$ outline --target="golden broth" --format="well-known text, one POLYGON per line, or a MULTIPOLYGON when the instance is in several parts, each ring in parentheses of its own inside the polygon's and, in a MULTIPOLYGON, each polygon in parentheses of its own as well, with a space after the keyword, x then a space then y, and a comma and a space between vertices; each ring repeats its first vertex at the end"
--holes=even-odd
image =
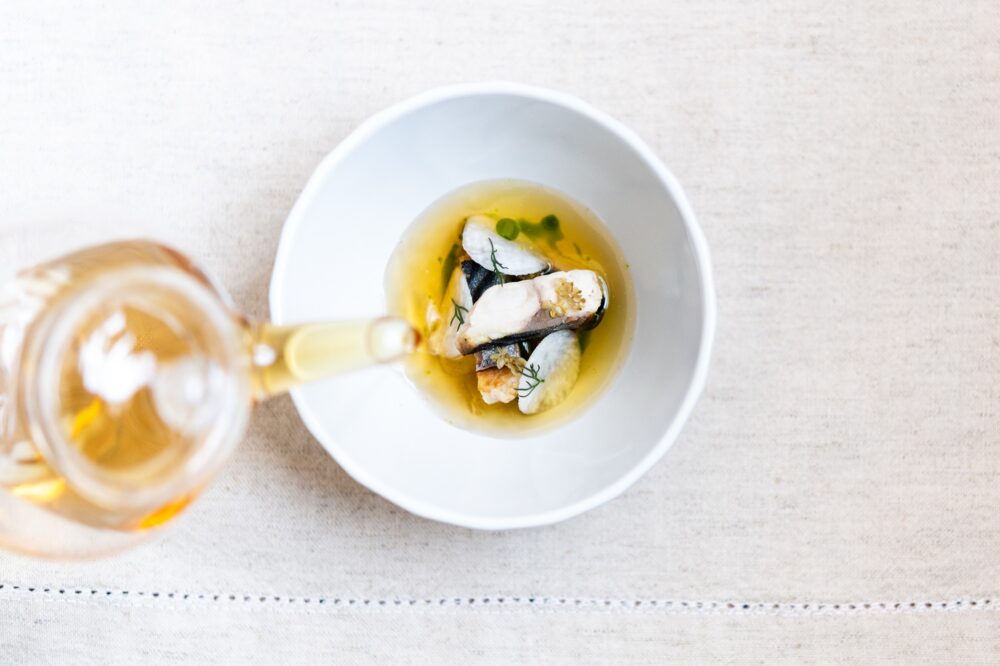
POLYGON ((582 359, 579 378, 567 400, 544 412, 528 416, 520 412, 516 403, 485 405, 478 390, 473 355, 454 362, 428 353, 425 344, 404 363, 407 376, 449 422, 462 428, 504 436, 524 436, 557 425, 580 413, 606 388, 623 362, 631 342, 634 316, 634 296, 627 264, 615 241, 595 214, 558 191, 531 182, 505 179, 478 182, 459 188, 436 201, 409 226, 390 259, 385 278, 389 312, 406 319, 427 337, 427 306, 440 302, 457 255, 461 255, 460 234, 466 218, 475 214, 523 219, 536 223, 550 213, 558 218, 563 238, 553 243, 539 238, 534 245, 558 270, 591 269, 606 277, 610 295, 608 309, 596 329, 581 332, 582 359))

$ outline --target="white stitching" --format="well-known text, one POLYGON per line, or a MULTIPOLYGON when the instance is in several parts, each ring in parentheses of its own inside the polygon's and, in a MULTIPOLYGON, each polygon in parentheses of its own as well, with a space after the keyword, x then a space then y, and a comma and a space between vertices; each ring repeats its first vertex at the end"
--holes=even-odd
POLYGON ((987 597, 929 601, 863 602, 785 602, 637 599, 604 599, 573 597, 489 596, 422 598, 359 598, 320 596, 302 597, 283 595, 139 591, 48 586, 28 586, 0 583, 0 599, 32 595, 65 602, 90 604, 127 602, 129 606, 172 608, 188 608, 192 605, 223 608, 272 609, 277 608, 299 612, 401 612, 411 610, 436 612, 471 609, 481 612, 533 611, 546 612, 634 612, 676 615, 791 615, 796 616, 955 612, 993 609, 1000 604, 987 597))

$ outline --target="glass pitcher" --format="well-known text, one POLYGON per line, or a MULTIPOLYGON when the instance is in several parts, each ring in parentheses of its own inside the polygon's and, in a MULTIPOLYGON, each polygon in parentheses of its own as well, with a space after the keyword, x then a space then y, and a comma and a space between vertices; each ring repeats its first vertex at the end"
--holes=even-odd
POLYGON ((98 245, 25 270, 0 288, 0 545, 34 554, 77 557, 114 551, 139 541, 182 511, 213 477, 243 435, 252 402, 286 391, 292 385, 372 364, 394 361, 415 348, 418 334, 405 322, 391 317, 284 327, 250 323, 235 313, 223 291, 183 255, 155 242, 137 240, 98 245))

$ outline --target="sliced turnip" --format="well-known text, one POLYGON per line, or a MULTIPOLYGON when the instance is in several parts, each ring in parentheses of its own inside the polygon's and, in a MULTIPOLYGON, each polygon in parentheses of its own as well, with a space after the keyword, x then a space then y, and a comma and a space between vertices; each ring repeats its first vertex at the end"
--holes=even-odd
POLYGON ((543 339, 529 356, 517 387, 519 410, 525 414, 535 414, 551 408, 563 401, 570 393, 577 380, 580 369, 581 350, 576 332, 566 330, 561 330, 550 334, 543 339))
POLYGON ((434 354, 452 359, 460 358, 463 354, 457 343, 459 334, 467 322, 469 313, 473 305, 472 298, 464 273, 460 267, 455 267, 440 304, 436 310, 437 317, 431 322, 432 317, 428 317, 428 326, 430 331, 428 343, 430 351, 434 354))
POLYGON ((541 273, 549 269, 550 265, 544 256, 524 245, 500 236, 495 229, 496 222, 492 218, 482 215, 473 215, 467 219, 462 235, 462 246, 472 259, 485 269, 511 276, 523 276, 541 273))

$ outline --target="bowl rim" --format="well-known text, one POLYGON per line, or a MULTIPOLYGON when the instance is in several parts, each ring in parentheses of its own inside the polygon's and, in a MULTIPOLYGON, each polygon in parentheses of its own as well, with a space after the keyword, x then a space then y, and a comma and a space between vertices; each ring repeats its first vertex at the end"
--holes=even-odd
POLYGON ((649 470, 673 444, 690 415, 705 386, 716 327, 716 300, 711 260, 706 240, 680 184, 647 144, 625 125, 580 99, 558 91, 506 81, 488 81, 448 85, 434 88, 396 103, 369 117, 326 155, 315 169, 287 216, 281 232, 269 290, 270 312, 275 323, 284 323, 283 282, 288 269, 290 250, 304 215, 330 172, 359 146, 392 122, 417 110, 458 98, 500 94, 549 103, 587 117, 610 132, 635 152, 669 192, 680 214, 693 247, 701 285, 702 329, 696 364, 680 407, 655 445, 625 474, 601 490, 556 509, 499 517, 470 514, 425 502, 383 483, 358 464, 330 438, 319 436, 323 428, 298 387, 290 391, 291 398, 304 424, 321 445, 355 481, 411 513, 428 519, 474 529, 495 530, 535 527, 557 523, 589 511, 619 496, 649 470))

